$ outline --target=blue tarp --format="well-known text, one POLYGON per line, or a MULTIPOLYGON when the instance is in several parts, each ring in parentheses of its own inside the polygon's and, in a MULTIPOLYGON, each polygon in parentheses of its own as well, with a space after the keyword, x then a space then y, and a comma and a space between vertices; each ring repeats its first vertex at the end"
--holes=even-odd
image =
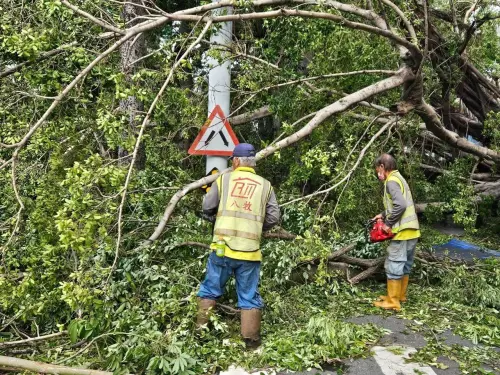
POLYGON ((435 253, 439 255, 446 253, 449 257, 454 258, 466 260, 471 260, 474 258, 483 259, 491 257, 500 257, 500 251, 491 250, 482 248, 479 246, 454 238, 448 242, 441 245, 437 245, 433 246, 435 253))

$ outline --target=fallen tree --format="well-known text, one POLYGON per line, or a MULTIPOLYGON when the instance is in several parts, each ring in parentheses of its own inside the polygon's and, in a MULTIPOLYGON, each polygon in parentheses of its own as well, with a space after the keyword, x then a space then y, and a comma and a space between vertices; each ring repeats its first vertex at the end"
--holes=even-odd
MULTIPOLYGON (((206 54, 211 54, 209 37, 222 22, 233 21, 233 42, 227 50, 232 61, 231 106, 228 116, 239 140, 255 144, 259 151, 259 173, 272 182, 283 209, 283 230, 265 234, 262 294, 268 305, 266 319, 269 353, 282 364, 298 363, 284 347, 303 347, 309 364, 319 363, 318 353, 329 358, 357 355, 355 345, 340 353, 332 343, 317 349, 318 340, 306 328, 311 310, 320 314, 352 296, 347 283, 285 285, 289 270, 295 266, 300 277, 309 267, 339 271, 350 283, 372 294, 359 282, 382 273, 382 258, 363 259, 348 246, 316 260, 338 241, 351 242, 350 231, 383 208, 371 161, 381 152, 393 152, 416 197, 418 211, 453 202, 461 220, 473 227, 478 211, 474 192, 500 198, 497 170, 499 138, 495 123, 499 108, 498 71, 494 57, 499 54, 495 8, 488 2, 442 3, 439 10, 430 8, 428 2, 353 2, 302 0, 267 0, 211 2, 79 1, 7 2, 1 11, 0 92, 0 306, 0 329, 12 337, 1 346, 14 355, 49 358, 116 371, 145 372, 209 372, 235 358, 231 322, 215 320, 216 332, 193 335, 195 293, 203 275, 209 229, 194 216, 203 198, 197 188, 215 180, 216 176, 205 177, 204 159, 186 153, 207 115, 206 54), (40 333, 72 328, 71 345, 63 335, 45 342, 40 333), (124 329, 123 335, 112 335, 116 326, 124 329), (211 12, 232 5, 232 12, 211 12), (73 347, 84 342, 85 346, 74 354, 73 347), (311 259, 297 267, 297 259, 311 259)), ((220 308, 237 315, 232 300, 220 308)), ((428 266, 439 270, 439 261, 428 259, 428 266)), ((481 281, 479 269, 469 270, 481 281)), ((484 300, 466 297, 480 306, 484 300)))

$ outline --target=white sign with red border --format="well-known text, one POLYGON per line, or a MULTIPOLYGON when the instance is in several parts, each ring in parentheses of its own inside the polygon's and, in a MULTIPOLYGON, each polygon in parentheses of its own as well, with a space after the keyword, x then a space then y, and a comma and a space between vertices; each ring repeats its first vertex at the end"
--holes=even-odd
POLYGON ((231 156, 234 148, 239 142, 227 119, 220 106, 216 105, 212 111, 208 119, 188 151, 189 154, 194 155, 206 155, 231 156))

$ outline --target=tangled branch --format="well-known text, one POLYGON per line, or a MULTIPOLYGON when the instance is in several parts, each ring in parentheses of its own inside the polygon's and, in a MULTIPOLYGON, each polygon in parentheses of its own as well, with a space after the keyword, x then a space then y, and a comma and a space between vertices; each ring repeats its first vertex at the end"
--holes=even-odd
POLYGON ((132 160, 130 164, 122 194, 121 200, 118 212, 118 236, 116 245, 115 256, 107 282, 108 284, 118 260, 122 234, 122 225, 123 209, 125 204, 128 188, 141 141, 146 127, 157 104, 171 80, 176 70, 185 58, 190 54, 192 50, 209 30, 213 22, 208 22, 198 37, 186 50, 180 58, 176 61, 171 69, 167 78, 152 103, 142 123, 139 134, 137 138, 133 153, 132 160))

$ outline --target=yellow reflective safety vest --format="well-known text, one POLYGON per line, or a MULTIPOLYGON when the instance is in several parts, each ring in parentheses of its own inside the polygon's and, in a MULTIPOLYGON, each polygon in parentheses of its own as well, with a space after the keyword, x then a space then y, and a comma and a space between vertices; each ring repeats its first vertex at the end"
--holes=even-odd
POLYGON ((213 242, 217 242, 221 236, 228 247, 232 250, 246 252, 253 252, 259 250, 266 210, 266 206, 271 194, 271 185, 269 181, 249 171, 237 169, 220 177, 217 181, 219 192, 220 201, 218 209, 217 218, 215 224, 213 242))
POLYGON ((393 202, 391 197, 387 190, 387 182, 392 181, 397 182, 401 189, 402 193, 407 205, 406 209, 398 222, 392 226, 392 233, 398 233, 405 229, 414 229, 419 230, 419 224, 411 192, 406 181, 400 173, 397 170, 390 173, 384 184, 384 205, 387 212, 393 209, 393 202))

